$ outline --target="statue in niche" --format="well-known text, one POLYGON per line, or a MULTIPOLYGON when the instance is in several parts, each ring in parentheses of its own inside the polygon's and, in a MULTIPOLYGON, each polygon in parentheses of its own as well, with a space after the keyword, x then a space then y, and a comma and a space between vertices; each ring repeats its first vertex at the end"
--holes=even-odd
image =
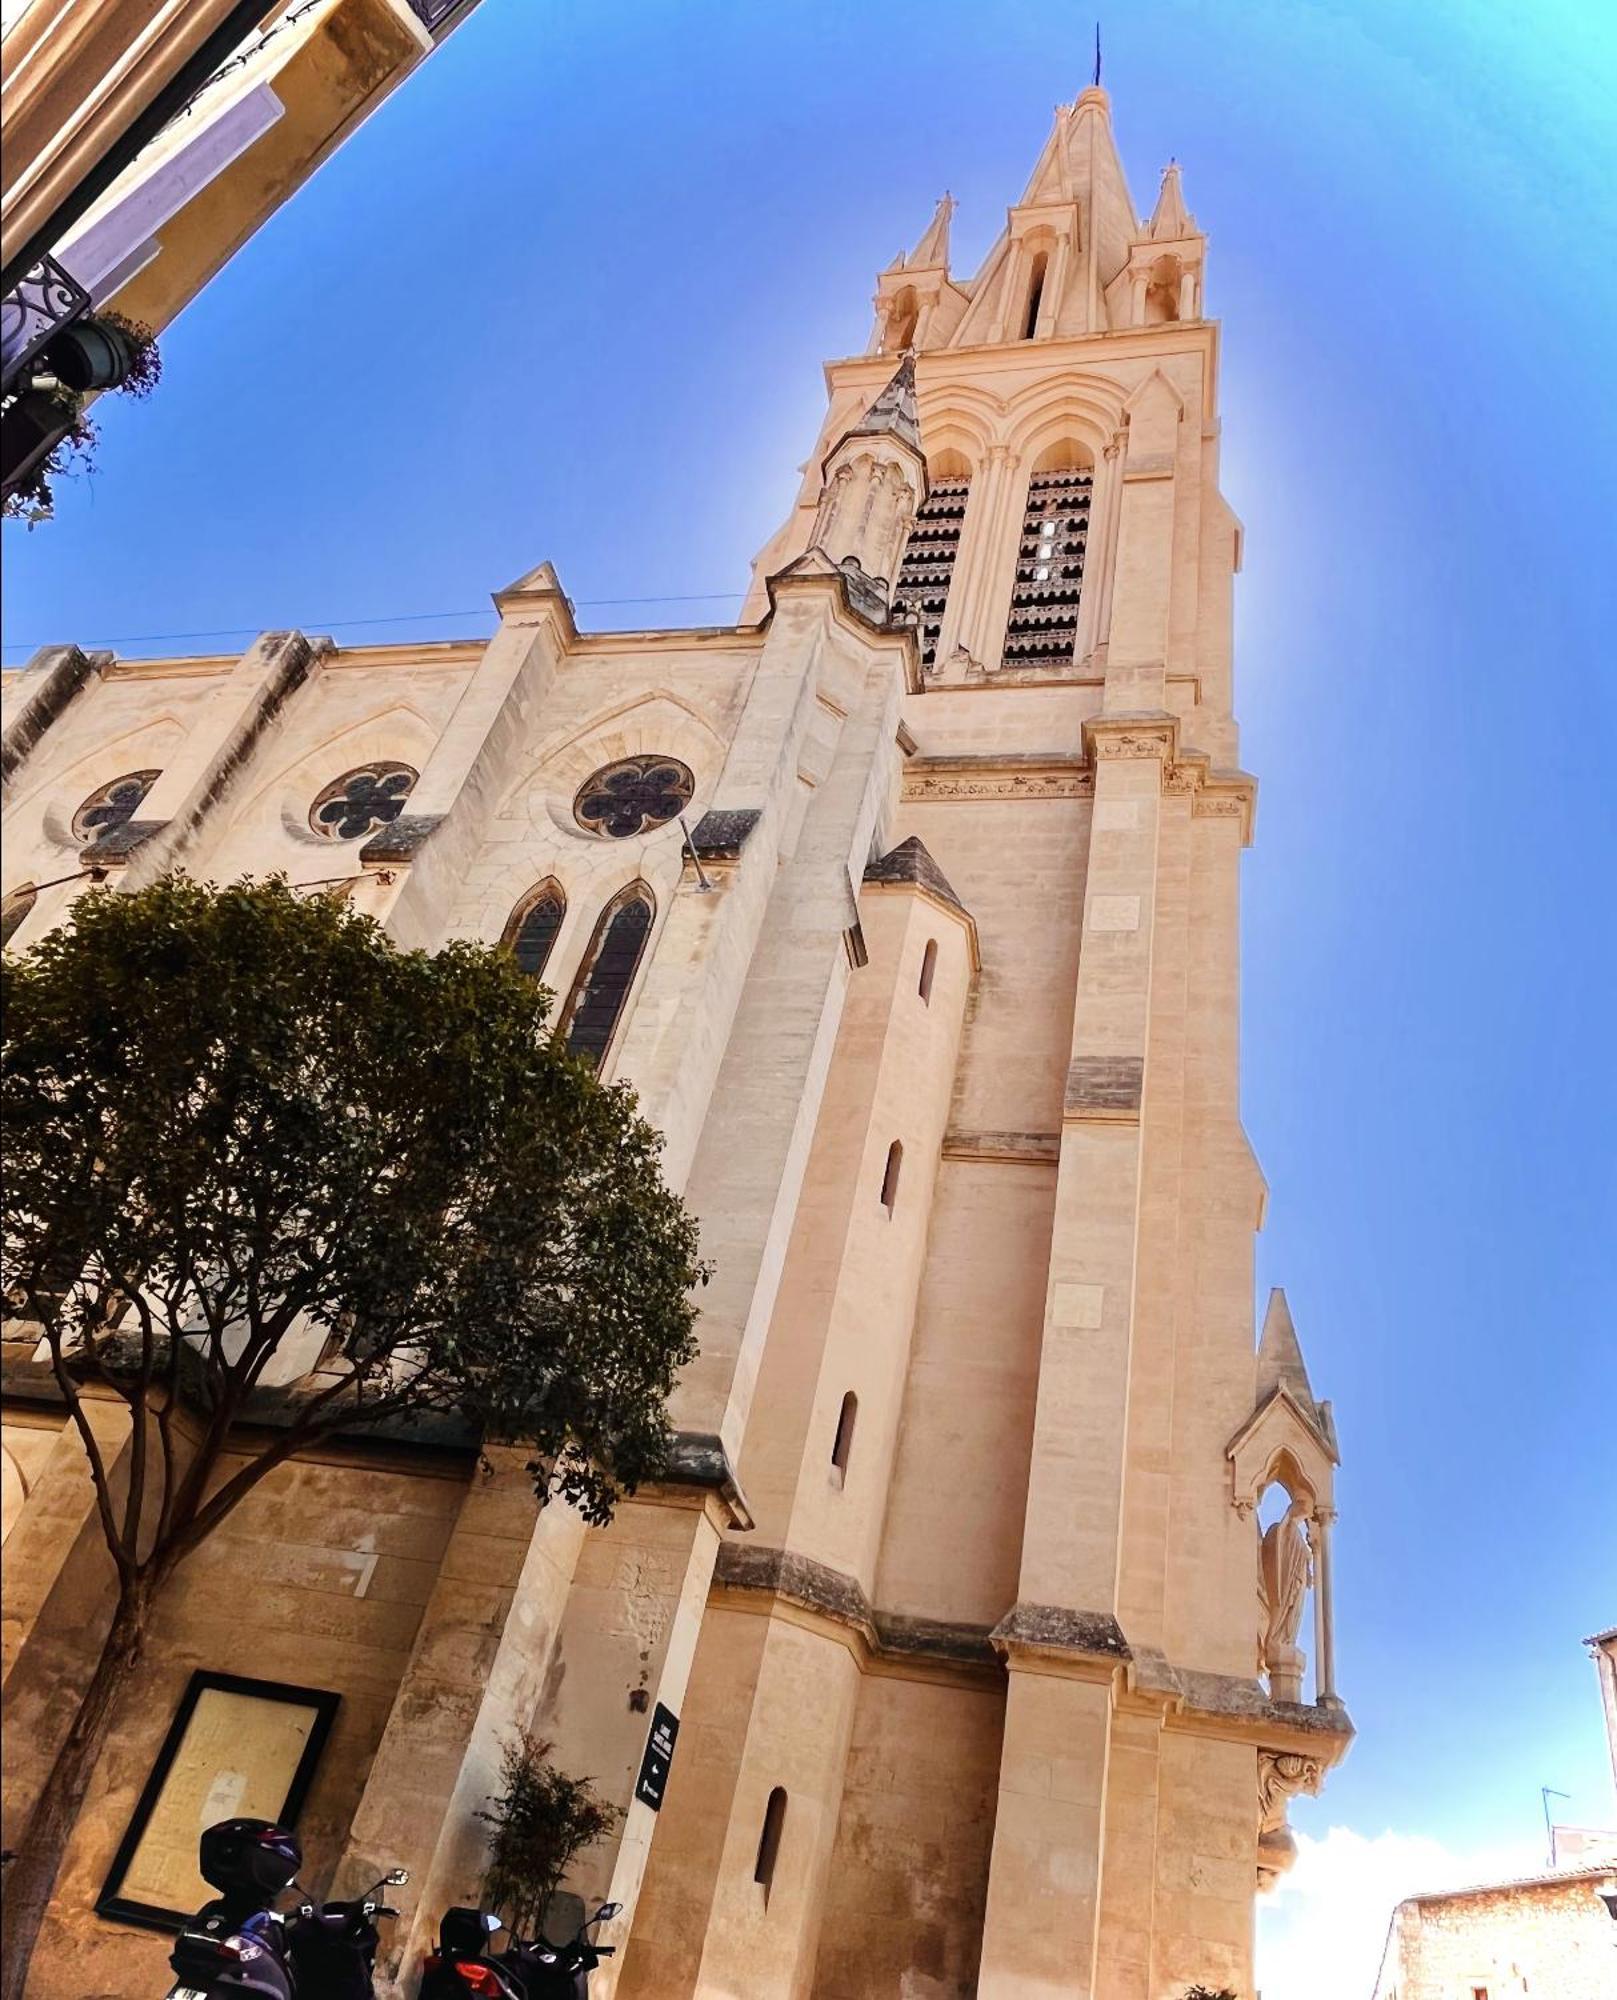
POLYGON ((1260 1669, 1267 1674, 1272 1699, 1294 1702, 1301 1701, 1304 1656, 1296 1644, 1306 1592, 1313 1582, 1313 1557, 1302 1526, 1303 1502, 1293 1498, 1286 1514, 1262 1535, 1259 1552, 1259 1594, 1263 1617, 1259 1651, 1260 1669))

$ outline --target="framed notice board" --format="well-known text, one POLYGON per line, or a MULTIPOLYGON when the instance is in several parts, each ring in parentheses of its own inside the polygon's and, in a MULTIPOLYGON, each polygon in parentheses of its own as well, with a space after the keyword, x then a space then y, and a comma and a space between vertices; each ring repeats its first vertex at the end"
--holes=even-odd
POLYGON ((100 1915, 152 1928, 177 1929, 215 1892, 198 1871, 198 1840, 205 1826, 244 1815, 293 1825, 302 1806, 341 1699, 336 1693, 199 1670, 191 1676, 95 1904, 100 1915))

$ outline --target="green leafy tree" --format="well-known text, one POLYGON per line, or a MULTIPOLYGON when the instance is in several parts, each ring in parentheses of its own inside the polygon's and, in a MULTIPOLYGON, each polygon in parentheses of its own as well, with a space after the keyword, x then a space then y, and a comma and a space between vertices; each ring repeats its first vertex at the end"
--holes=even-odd
POLYGON ((553 1744, 524 1729, 505 1744, 502 1762, 502 1789, 476 1817, 493 1828, 483 1887, 491 1908, 504 1915, 512 1931, 529 1940, 539 1934, 548 1907, 577 1855, 612 1832, 622 1815, 621 1810, 595 1792, 592 1780, 570 1778, 548 1762, 553 1744))
POLYGON ((463 1412, 486 1438, 529 1444, 539 1498, 564 1497, 595 1523, 662 1463, 668 1442, 665 1401, 693 1346, 696 1225, 660 1176, 660 1142, 625 1085, 605 1085, 546 1031, 549 997, 504 951, 462 942, 434 954, 398 952, 374 922, 325 897, 302 898, 280 880, 211 889, 173 877, 130 895, 95 890, 77 902, 71 923, 4 963, 3 1171, 9 1195, 2 1274, 9 1310, 39 1323, 56 1387, 84 1445, 117 1595, 106 1643, 7 1874, 3 1993, 16 2000, 63 1854, 120 1697, 140 1661, 154 1602, 179 1565, 279 1464, 326 1438, 432 1412, 463 1412), (86 1415, 91 1399, 127 1406, 128 1444, 110 1461, 86 1415), (312 1333, 321 1360, 290 1389, 263 1386, 277 1354, 306 1352, 312 1333))

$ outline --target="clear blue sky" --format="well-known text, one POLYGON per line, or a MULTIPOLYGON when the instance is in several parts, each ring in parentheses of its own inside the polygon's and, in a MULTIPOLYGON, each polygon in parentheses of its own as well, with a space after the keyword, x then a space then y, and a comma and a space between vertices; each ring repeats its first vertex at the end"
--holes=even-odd
MULTIPOLYGON (((1427 1833, 1460 1851, 1535 1838, 1541 1783, 1576 1794, 1569 1817, 1613 1817, 1584 1633, 1617 1621, 1614 975, 1613 411, 1617 14, 1597 2, 1175 5, 1145 0, 1107 22, 1106 82, 1138 203, 1172 154, 1212 246, 1210 307, 1225 320, 1225 488, 1248 529, 1239 601, 1238 702, 1262 797, 1246 879, 1245 1118, 1273 1191, 1259 1275, 1287 1287, 1319 1392, 1335 1398, 1346 1457, 1339 1527, 1341 1678, 1362 1738, 1303 1826, 1427 1833)), ((862 348, 875 273, 954 190, 956 263, 969 272, 1023 186, 1057 102, 1087 82, 1090 18, 1051 4, 563 5, 487 0, 462 31, 241 254, 165 338, 166 380, 149 404, 105 409, 103 467, 35 534, 7 528, 9 662, 37 643, 299 624, 351 639, 488 630, 487 593, 549 555, 590 623, 708 623, 738 600, 594 609, 588 600, 740 593, 749 556, 781 517, 819 420, 821 358, 862 348), (338 622, 433 612, 473 614, 403 625, 338 622)))

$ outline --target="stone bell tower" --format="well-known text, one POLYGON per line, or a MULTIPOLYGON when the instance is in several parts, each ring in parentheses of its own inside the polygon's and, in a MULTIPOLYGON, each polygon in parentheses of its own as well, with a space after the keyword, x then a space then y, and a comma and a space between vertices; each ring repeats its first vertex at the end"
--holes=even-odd
MULTIPOLYGON (((1277 1293, 1254 1353, 1252 1246, 1266 1191, 1238 1115, 1238 870, 1255 812, 1232 709, 1231 601, 1241 530, 1217 488, 1219 327, 1204 315, 1205 243, 1170 164, 1149 219, 1137 219, 1099 88, 1062 107, 1030 181, 974 279, 950 269, 951 200, 879 278, 867 353, 829 367, 830 411, 792 514, 759 557, 747 616, 765 616, 776 577, 832 563, 893 622, 912 621, 921 673, 908 701, 893 851, 920 850, 936 897, 972 923, 972 984, 958 1039, 912 1087, 944 1094, 913 1286, 895 1300, 863 1287, 860 1238, 800 1210, 740 1473, 759 1516, 752 1540, 723 1549, 688 1699, 724 1779, 664 1814, 622 1992, 875 1994, 905 1970, 929 1993, 1165 2000, 1197 1980, 1250 1993, 1253 1894, 1291 1861, 1287 1799, 1317 1786, 1352 1734, 1334 1687, 1328 1572, 1335 1429, 1311 1391, 1285 1299, 1277 1293), (842 1461, 854 1370, 837 1355, 839 1312, 867 1352, 890 1350, 888 1383, 856 1400, 862 1481, 842 1461), (839 1671, 803 1636, 839 1623, 860 1668, 828 1710, 823 1678, 839 1671), (809 1879, 782 1897, 774 1851, 794 1824, 809 1879), (757 1847, 763 1904, 725 1885, 757 1847), (894 508, 914 508, 900 554, 894 508)), ((909 1030, 895 1009, 838 1040, 808 1179, 825 1197, 858 1167, 836 1121, 881 1122, 883 1081, 909 1030)))

